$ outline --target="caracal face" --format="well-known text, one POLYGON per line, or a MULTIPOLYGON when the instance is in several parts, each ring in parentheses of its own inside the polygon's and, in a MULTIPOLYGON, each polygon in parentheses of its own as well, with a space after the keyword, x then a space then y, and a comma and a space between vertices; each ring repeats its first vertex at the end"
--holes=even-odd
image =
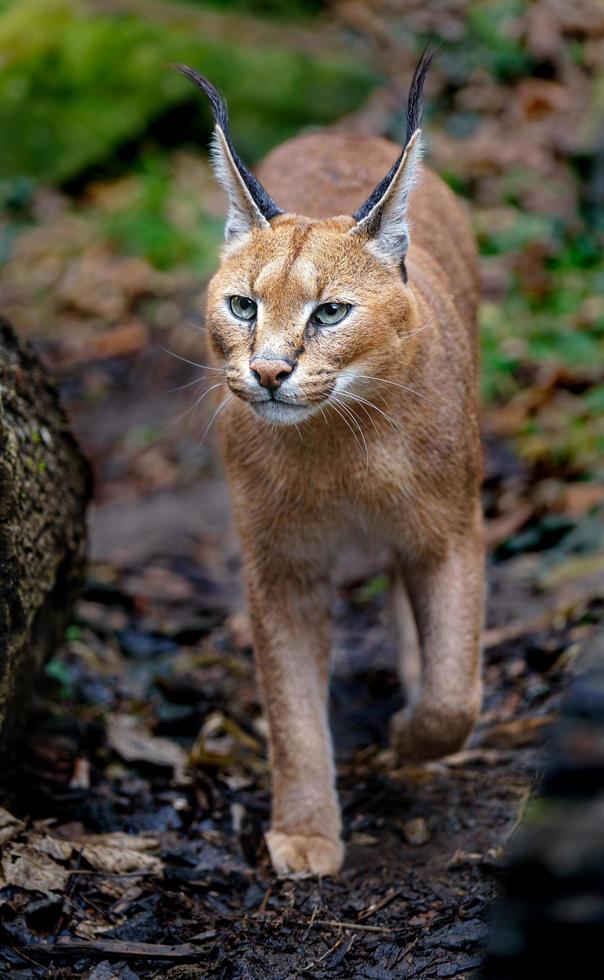
POLYGON ((415 327, 415 304, 396 263, 377 258, 363 238, 349 233, 356 223, 353 218, 344 216, 321 221, 286 215, 274 218, 269 229, 252 231, 235 248, 227 246, 225 258, 208 291, 207 322, 213 348, 226 373, 226 382, 233 393, 249 404, 259 418, 278 424, 297 424, 330 404, 337 404, 353 394, 370 399, 387 361, 411 354, 404 340, 415 327), (257 366, 267 361, 282 369, 270 385, 257 366))

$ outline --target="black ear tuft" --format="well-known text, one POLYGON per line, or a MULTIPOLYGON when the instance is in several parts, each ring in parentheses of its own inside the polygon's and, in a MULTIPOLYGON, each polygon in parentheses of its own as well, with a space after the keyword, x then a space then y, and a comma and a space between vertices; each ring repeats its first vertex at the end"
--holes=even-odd
POLYGON ((248 169, 240 158, 234 147, 230 133, 228 111, 226 102, 214 85, 196 70, 184 65, 176 64, 173 68, 201 89, 210 102, 216 125, 221 129, 236 167, 252 198, 261 213, 267 221, 279 214, 283 213, 257 179, 248 169))
POLYGON ((425 48, 415 69, 410 86, 409 91, 406 112, 406 119, 407 125, 405 142, 403 150, 416 130, 421 126, 423 106, 423 91, 426 78, 436 54, 436 48, 432 48, 429 43, 425 48))
POLYGON ((410 86, 406 110, 406 134, 401 153, 382 181, 376 186, 369 197, 353 215, 354 219, 358 222, 367 216, 383 196, 390 185, 398 169, 407 146, 411 138, 421 124, 423 104, 423 90, 426 77, 437 50, 427 45, 422 54, 414 72, 410 86))
POLYGON ((230 141, 228 110, 226 102, 214 85, 206 78, 197 71, 185 65, 175 64, 173 68, 201 89, 211 103, 212 110, 216 124, 220 126, 224 133, 230 141))

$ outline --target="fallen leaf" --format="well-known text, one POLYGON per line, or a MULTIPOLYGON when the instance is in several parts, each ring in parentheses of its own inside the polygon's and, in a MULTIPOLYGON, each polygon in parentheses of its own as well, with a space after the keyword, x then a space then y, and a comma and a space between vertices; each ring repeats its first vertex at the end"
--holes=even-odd
POLYGON ((226 768, 238 762, 243 762, 250 752, 255 756, 259 756, 261 751, 261 745, 255 738, 247 733, 235 722, 220 712, 212 712, 207 718, 191 750, 189 757, 191 765, 208 765, 226 768))
POLYGON ((185 751, 176 743, 166 738, 154 736, 133 717, 123 714, 110 714, 107 720, 107 741, 111 748, 127 762, 143 762, 163 768, 171 768, 178 779, 182 778, 186 767, 187 757, 185 751))
POLYGON ((533 744, 541 738, 544 729, 552 725, 557 716, 553 714, 543 716, 520 718, 498 724, 483 735, 483 744, 488 745, 500 745, 517 748, 533 744))
POLYGON ((159 845, 156 837, 143 835, 131 835, 119 832, 105 834, 85 835, 66 840, 47 834, 30 836, 27 846, 39 854, 56 860, 67 861, 77 852, 96 870, 119 874, 138 870, 161 874, 164 865, 161 859, 146 852, 157 849, 159 845))
POLYGON ((24 828, 24 823, 15 817, 6 809, 0 807, 0 846, 19 834, 24 828))
POLYGON ((28 890, 41 892, 45 894, 65 891, 69 880, 70 872, 55 861, 49 856, 26 844, 17 843, 8 846, 2 854, 1 863, 2 879, 0 883, 2 887, 11 885, 28 890))
MULTIPOLYGON (((160 858, 123 845, 117 846, 111 843, 96 844, 85 842, 82 847, 82 855, 95 870, 116 874, 140 871, 161 875, 163 871, 163 863, 160 858)), ((105 835, 109 838, 113 835, 105 835)))
POLYGON ((462 767, 466 765, 479 764, 487 766, 496 766, 502 764, 509 756, 507 751, 493 748, 477 748, 463 750, 447 757, 442 760, 443 765, 452 768, 462 767))
POLYGON ((31 834, 28 839, 28 845, 35 849, 39 853, 44 854, 56 860, 65 861, 69 860, 73 853, 74 847, 71 841, 59 839, 48 834, 31 834))

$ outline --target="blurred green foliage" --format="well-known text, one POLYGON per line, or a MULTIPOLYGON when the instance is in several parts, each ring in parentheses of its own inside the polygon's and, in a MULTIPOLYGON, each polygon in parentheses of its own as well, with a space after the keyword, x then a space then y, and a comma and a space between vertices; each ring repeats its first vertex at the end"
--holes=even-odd
POLYGON ((203 194, 196 197, 187 194, 176 179, 168 158, 156 152, 144 154, 136 167, 136 190, 132 198, 119 208, 101 216, 100 225, 105 234, 123 251, 129 254, 144 257, 160 270, 169 270, 176 267, 188 267, 204 275, 210 273, 215 263, 218 249, 224 237, 224 218, 210 215, 203 207, 203 194), (181 220, 174 220, 175 210, 181 220))
MULTIPOLYGON (((543 291, 533 295, 516 274, 511 275, 505 297, 498 304, 484 303, 481 316, 482 374, 483 393, 487 401, 505 401, 526 389, 527 384, 540 379, 546 384, 548 372, 562 372, 568 375, 564 397, 557 405, 529 414, 516 434, 519 451, 527 460, 539 463, 547 459, 560 471, 597 476, 602 475, 604 456, 604 385, 591 382, 601 374, 604 363, 604 259, 595 233, 588 228, 577 238, 559 229, 556 242, 557 252, 546 264, 547 279, 543 291)), ((512 233, 521 239, 523 225, 535 226, 533 217, 519 214, 512 233)), ((506 235, 501 243, 496 235, 482 247, 489 252, 496 246, 507 247, 506 235)))
POLYGON ((211 131, 207 110, 188 82, 169 69, 172 62, 188 62, 200 68, 225 92, 230 104, 241 154, 253 161, 275 144, 309 124, 327 123, 353 109, 364 99, 377 79, 373 70, 352 58, 297 53, 248 45, 233 23, 233 43, 205 38, 202 4, 191 5, 198 34, 175 4, 173 21, 169 0, 162 0, 162 19, 153 19, 153 10, 140 6, 141 14, 109 15, 77 0, 5 0, 0 9, 0 132, 0 179, 24 175, 60 183, 76 177, 85 169, 107 162, 123 143, 144 135, 155 119, 179 104, 197 101, 211 131))

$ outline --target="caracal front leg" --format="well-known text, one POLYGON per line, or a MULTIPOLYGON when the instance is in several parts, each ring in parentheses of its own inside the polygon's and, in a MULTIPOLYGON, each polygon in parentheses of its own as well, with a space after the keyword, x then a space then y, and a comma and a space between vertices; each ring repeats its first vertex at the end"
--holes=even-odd
POLYGON ((480 525, 466 536, 450 543, 446 555, 429 563, 424 562, 407 568, 406 581, 418 628, 422 667, 420 685, 412 702, 393 717, 391 725, 392 743, 402 761, 419 761, 438 758, 456 751, 464 744, 480 712, 481 698, 481 671, 480 638, 483 614, 484 572, 484 552, 480 525))
POLYGON ((394 572, 390 592, 390 598, 396 631, 398 654, 398 675, 402 685, 405 702, 409 704, 415 700, 421 683, 421 675, 422 671, 420 646, 415 616, 401 570, 397 568, 394 572))
POLYGON ((272 823, 266 838, 273 866, 279 874, 307 872, 320 875, 336 873, 342 865, 341 820, 335 789, 335 776, 327 711, 330 647, 330 621, 331 591, 328 578, 301 559, 286 561, 284 556, 296 545, 285 541, 283 549, 278 547, 273 536, 268 549, 255 549, 255 554, 246 556, 248 590, 257 668, 269 729, 269 750, 272 778, 272 823))

